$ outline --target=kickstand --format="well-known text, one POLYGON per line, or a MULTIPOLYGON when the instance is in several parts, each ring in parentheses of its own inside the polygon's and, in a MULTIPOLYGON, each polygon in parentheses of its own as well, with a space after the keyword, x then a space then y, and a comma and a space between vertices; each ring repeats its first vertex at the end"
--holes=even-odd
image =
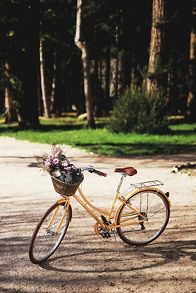
POLYGON ((114 234, 115 242, 116 250, 118 257, 120 257, 120 253, 117 243, 116 230, 115 230, 113 234, 114 234))

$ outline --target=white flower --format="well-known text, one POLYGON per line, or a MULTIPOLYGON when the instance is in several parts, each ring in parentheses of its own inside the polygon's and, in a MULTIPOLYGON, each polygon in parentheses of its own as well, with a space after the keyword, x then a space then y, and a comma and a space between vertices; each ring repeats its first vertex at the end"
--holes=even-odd
POLYGON ((54 165, 58 165, 59 163, 59 159, 58 158, 54 158, 52 162, 53 162, 54 165))

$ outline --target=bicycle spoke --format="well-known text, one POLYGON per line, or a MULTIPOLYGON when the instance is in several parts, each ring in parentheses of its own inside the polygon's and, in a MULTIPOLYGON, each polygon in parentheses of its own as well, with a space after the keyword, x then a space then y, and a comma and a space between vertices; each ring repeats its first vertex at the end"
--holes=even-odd
POLYGON ((65 210, 64 204, 59 204, 57 203, 51 207, 46 213, 38 225, 34 233, 31 243, 29 253, 30 258, 33 263, 40 263, 49 257, 56 250, 63 238, 65 234, 69 224, 71 217, 71 208, 65 210))
POLYGON ((154 240, 162 233, 166 226, 169 218, 169 208, 168 203, 161 193, 157 191, 150 190, 148 191, 141 191, 130 197, 128 201, 130 203, 131 209, 138 210, 138 214, 134 218, 128 217, 124 217, 130 209, 127 204, 124 204, 118 216, 117 224, 121 226, 117 229, 119 235, 122 239, 124 241, 129 244, 141 245, 146 244, 154 240))

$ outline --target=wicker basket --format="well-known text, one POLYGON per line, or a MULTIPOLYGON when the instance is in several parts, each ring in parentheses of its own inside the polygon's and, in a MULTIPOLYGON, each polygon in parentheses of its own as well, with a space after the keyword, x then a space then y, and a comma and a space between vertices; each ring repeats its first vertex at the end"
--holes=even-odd
POLYGON ((84 178, 82 174, 80 181, 76 183, 72 184, 63 182, 52 176, 51 177, 51 178, 55 191, 63 196, 70 196, 74 195, 80 184, 83 180, 84 178))

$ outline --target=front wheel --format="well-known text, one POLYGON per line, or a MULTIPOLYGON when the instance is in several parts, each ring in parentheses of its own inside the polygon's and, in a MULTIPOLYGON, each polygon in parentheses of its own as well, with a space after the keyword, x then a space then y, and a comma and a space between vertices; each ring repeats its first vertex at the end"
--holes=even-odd
POLYGON ((47 259, 53 254, 60 244, 67 230, 72 217, 72 210, 70 205, 66 202, 57 202, 48 209, 36 227, 31 239, 29 251, 29 257, 32 263, 39 264, 43 262, 47 259))
POLYGON ((166 227, 169 219, 170 214, 170 210, 169 203, 167 199, 159 190, 154 189, 150 190, 141 190, 136 193, 132 195, 127 199, 125 204, 122 205, 118 213, 117 220, 117 225, 121 226, 117 228, 117 232, 120 238, 125 242, 130 245, 145 245, 153 241, 160 236, 166 227))

